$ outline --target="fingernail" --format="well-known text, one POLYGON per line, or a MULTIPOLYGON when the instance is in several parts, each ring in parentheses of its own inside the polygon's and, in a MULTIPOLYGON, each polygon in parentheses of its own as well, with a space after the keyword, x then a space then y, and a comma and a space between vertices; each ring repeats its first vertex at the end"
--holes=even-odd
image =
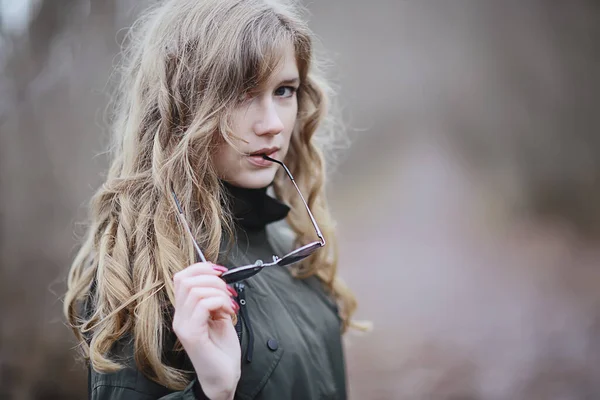
POLYGON ((236 313, 238 312, 240 307, 239 306, 237 303, 237 302, 232 299, 231 298, 232 305, 234 309, 236 312, 236 313))
POLYGON ((231 295, 237 297, 238 295, 237 291, 236 290, 229 286, 227 286, 227 289, 231 295))
POLYGON ((213 265, 213 269, 220 272, 225 272, 229 270, 225 267, 216 265, 213 265))

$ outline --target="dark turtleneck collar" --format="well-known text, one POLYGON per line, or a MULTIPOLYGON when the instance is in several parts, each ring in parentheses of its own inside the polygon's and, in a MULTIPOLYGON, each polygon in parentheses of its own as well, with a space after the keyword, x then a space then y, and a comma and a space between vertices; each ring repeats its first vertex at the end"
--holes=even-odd
POLYGON ((223 184, 230 199, 231 209, 236 222, 245 230, 262 230, 267 224, 284 219, 290 210, 288 206, 267 194, 267 188, 251 189, 238 187, 223 181, 223 184))

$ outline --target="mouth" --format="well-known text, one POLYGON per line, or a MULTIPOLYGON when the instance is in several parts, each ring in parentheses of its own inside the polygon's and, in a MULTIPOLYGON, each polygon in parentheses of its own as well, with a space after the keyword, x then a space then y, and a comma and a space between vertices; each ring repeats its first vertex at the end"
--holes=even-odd
POLYGON ((252 157, 261 157, 261 159, 263 155, 271 156, 275 154, 276 152, 280 150, 280 148, 278 147, 271 147, 267 148, 263 148, 252 153, 247 154, 252 157))
POLYGON ((274 164, 265 157, 274 157, 275 159, 277 152, 281 149, 278 147, 270 147, 268 148, 263 148, 257 151, 248 154, 247 159, 254 167, 263 168, 271 168, 274 164))

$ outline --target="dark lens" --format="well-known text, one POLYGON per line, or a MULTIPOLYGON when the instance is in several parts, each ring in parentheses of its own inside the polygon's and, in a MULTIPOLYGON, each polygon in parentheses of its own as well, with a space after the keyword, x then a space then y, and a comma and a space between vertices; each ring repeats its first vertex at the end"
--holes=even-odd
POLYGON ((257 274, 261 269, 261 267, 254 267, 256 268, 240 269, 234 269, 230 270, 222 275, 220 276, 225 282, 229 284, 238 282, 248 278, 257 274))
POLYGON ((321 242, 314 242, 297 249, 281 258, 278 263, 281 266, 286 266, 291 265, 300 261, 306 258, 316 251, 317 249, 321 247, 321 242))

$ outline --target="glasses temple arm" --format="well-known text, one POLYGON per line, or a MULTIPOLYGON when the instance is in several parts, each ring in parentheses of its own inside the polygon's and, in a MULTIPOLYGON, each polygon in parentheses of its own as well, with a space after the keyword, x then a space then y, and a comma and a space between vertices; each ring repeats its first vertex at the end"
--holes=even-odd
POLYGON ((193 235, 189 225, 186 220, 184 216, 183 210, 179 201, 173 189, 171 187, 171 192, 177 208, 179 214, 180 220, 188 234, 191 239, 196 251, 202 262, 207 262, 206 258, 200 248, 193 235))
POLYGON ((326 244, 325 240, 317 223, 307 203, 298 186, 295 181, 293 176, 287 167, 284 163, 278 160, 272 158, 266 155, 263 155, 263 158, 276 163, 283 167, 286 173, 291 180, 299 195, 308 213, 312 223, 319 238, 323 246, 326 244))

